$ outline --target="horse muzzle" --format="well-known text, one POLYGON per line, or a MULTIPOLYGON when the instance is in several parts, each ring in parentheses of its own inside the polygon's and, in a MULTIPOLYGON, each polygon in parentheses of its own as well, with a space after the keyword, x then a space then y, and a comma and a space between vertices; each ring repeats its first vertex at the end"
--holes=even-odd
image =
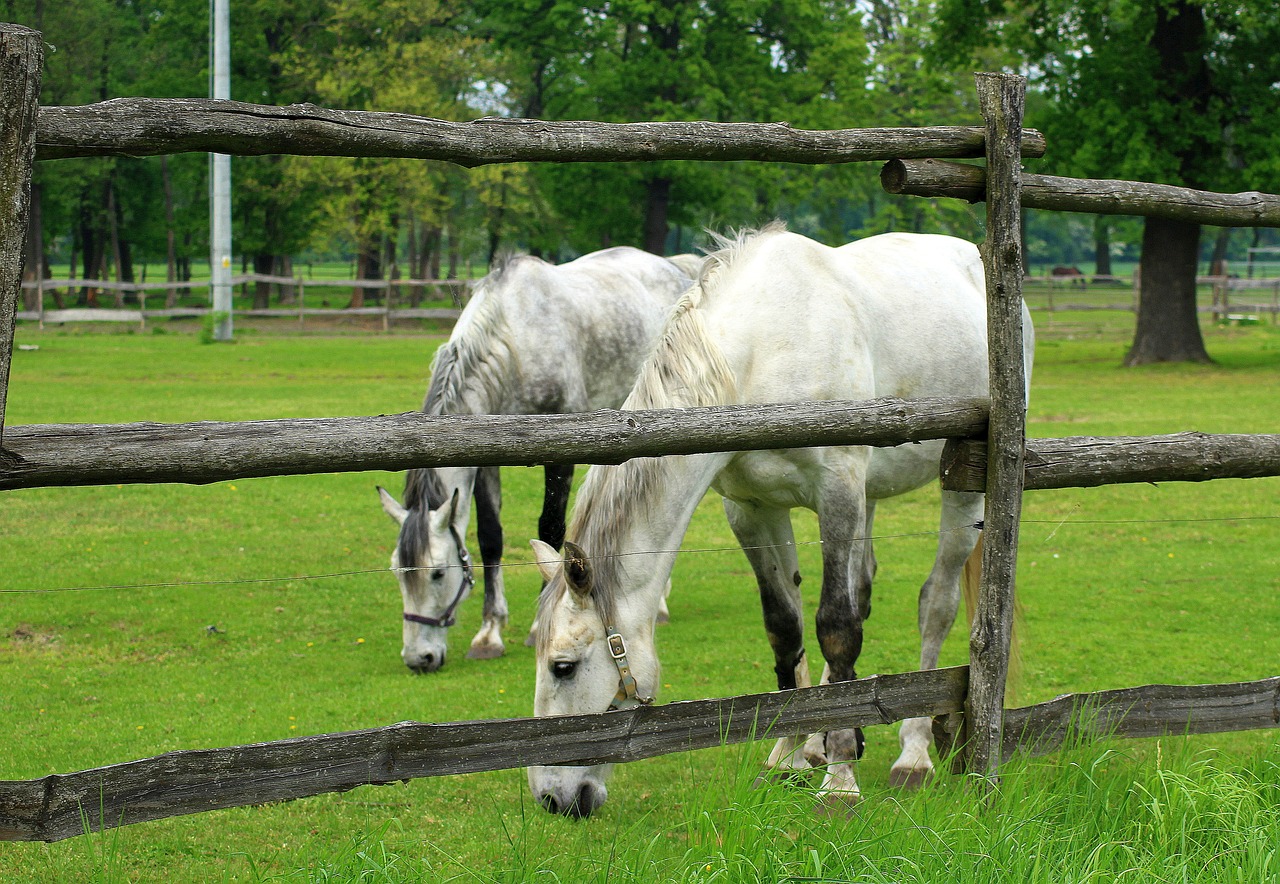
POLYGON ((402 659, 407 667, 416 674, 427 674, 436 672, 445 664, 445 649, 435 650, 415 651, 411 653, 407 651, 402 654, 402 659))
POLYGON ((608 794, 605 783, 593 773, 600 768, 555 767, 530 767, 529 779, 532 792, 539 805, 549 812, 579 819, 588 817, 605 804, 608 794))

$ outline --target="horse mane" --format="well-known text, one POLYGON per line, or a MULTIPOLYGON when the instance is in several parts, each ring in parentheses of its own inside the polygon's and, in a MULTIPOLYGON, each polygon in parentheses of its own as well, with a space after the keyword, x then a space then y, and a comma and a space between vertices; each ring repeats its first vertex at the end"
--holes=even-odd
POLYGON ((462 313, 449 340, 437 350, 431 364, 431 378, 422 409, 428 415, 459 413, 465 393, 479 391, 486 402, 495 403, 501 394, 504 373, 510 361, 511 352, 507 342, 509 334, 502 286, 514 267, 531 262, 542 265, 541 259, 519 254, 504 254, 496 260, 493 268, 476 286, 473 297, 462 313))
MULTIPOLYGON (((701 307, 721 289, 731 266, 752 240, 786 230, 782 222, 774 222, 758 230, 744 230, 729 238, 712 233, 718 248, 708 256, 699 278, 672 308, 662 334, 642 368, 622 410, 701 407, 733 403, 737 397, 735 376, 722 351, 709 334, 701 307)), ((592 557, 593 599, 603 621, 611 626, 616 609, 616 590, 626 568, 625 555, 597 554, 600 549, 613 549, 629 522, 648 517, 647 508, 660 476, 660 458, 636 458, 619 465, 597 465, 588 469, 566 532, 592 557)), ((543 592, 539 600, 536 641, 542 649, 550 639, 551 608, 567 588, 562 580, 557 591, 543 592)))

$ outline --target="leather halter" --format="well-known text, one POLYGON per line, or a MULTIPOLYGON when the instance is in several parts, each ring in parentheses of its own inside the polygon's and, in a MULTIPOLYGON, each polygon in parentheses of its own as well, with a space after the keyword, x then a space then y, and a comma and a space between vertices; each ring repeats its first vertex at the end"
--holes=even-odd
MULTIPOLYGON (((407 611, 403 612, 403 620, 428 626, 448 628, 456 624, 456 608, 475 583, 474 573, 470 557, 463 540, 455 526, 451 524, 450 531, 457 548, 461 563, 462 577, 457 593, 439 618, 428 617, 407 611)), ((414 568, 401 570, 419 570, 414 568)))
POLYGON ((637 683, 630 670, 625 642, 621 634, 612 626, 606 625, 607 640, 608 648, 619 673, 619 688, 608 708, 610 710, 620 710, 642 705, 650 705, 654 698, 639 696, 637 683))

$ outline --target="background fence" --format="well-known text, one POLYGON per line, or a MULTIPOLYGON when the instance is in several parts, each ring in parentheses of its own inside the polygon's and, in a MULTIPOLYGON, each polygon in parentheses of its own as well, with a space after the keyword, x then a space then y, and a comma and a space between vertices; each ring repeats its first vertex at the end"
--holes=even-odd
MULTIPOLYGON (((1044 461, 1058 460, 1091 483, 1280 474, 1280 436, 1025 442, 1020 330, 1021 278, 1017 216, 1035 190, 1019 170, 1019 154, 1043 152, 1042 138, 1021 128, 1024 83, 1017 77, 978 75, 978 91, 987 127, 803 132, 784 125, 687 123, 611 124, 494 120, 457 124, 398 115, 297 108, 252 108, 232 102, 132 99, 79 108, 36 108, 42 49, 38 33, 0 25, 0 116, 13 137, 0 144, 0 195, 19 210, 0 221, 0 488, 149 481, 202 483, 235 477, 453 464, 607 463, 641 455, 837 444, 891 445, 919 439, 987 436, 985 456, 969 456, 986 470, 976 482, 987 494, 983 580, 968 667, 878 678, 816 688, 565 718, 437 725, 414 724, 160 757, 30 781, 0 782, 0 838, 54 840, 113 825, 425 776, 543 764, 615 762, 782 732, 889 722, 922 715, 936 716, 943 744, 961 742, 968 769, 991 776, 1014 746, 1050 749, 1071 729, 1099 721, 1118 734, 1184 733, 1280 725, 1280 678, 1239 685, 1137 688, 1065 698, 1025 710, 1003 710, 1021 494, 1044 461), (991 401, 838 403, 520 418, 520 435, 503 429, 501 417, 429 417, 420 414, 321 421, 2 427, 30 173, 33 158, 188 151, 430 157, 470 165, 521 160, 747 159, 818 163, 902 158, 986 156, 990 178, 978 193, 988 201, 986 256, 992 369, 991 401), (1197 447, 1198 471, 1163 463, 1154 452, 1197 447), (1219 464, 1204 452, 1248 450, 1219 464), (1057 443, 1052 457, 1035 446, 1057 443)), ((1246 223, 1278 223, 1280 213, 1259 216, 1257 203, 1189 192, 1150 194, 1136 182, 1117 200, 1110 182, 1104 199, 1124 214, 1200 212, 1206 204, 1246 223)), ((1091 182, 1072 182, 1071 201, 1094 199, 1091 182)))

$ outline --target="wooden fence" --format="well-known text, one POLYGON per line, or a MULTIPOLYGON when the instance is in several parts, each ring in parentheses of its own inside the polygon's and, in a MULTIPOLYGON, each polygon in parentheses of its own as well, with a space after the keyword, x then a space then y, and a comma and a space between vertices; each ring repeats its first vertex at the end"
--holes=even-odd
MULTIPOLYGON (((324 279, 278 276, 250 273, 233 276, 230 283, 233 287, 254 282, 293 287, 294 305, 271 308, 232 309, 235 316, 250 317, 296 318, 301 326, 307 317, 380 317, 385 330, 395 321, 425 319, 452 321, 457 319, 465 299, 462 294, 471 284, 470 280, 456 279, 423 280, 413 279, 324 279), (353 308, 307 307, 306 290, 328 287, 385 291, 384 303, 376 306, 353 308), (456 306, 448 308, 403 307, 397 294, 401 288, 445 289, 456 306)), ((207 306, 146 307, 149 293, 164 292, 167 301, 170 292, 206 289, 211 285, 208 280, 158 283, 123 282, 93 279, 50 278, 22 282, 22 289, 38 293, 36 310, 18 310, 15 317, 21 321, 35 321, 41 325, 74 322, 128 322, 145 326, 147 320, 206 317, 213 311, 207 306), (62 288, 86 288, 117 292, 121 298, 132 294, 138 303, 137 309, 90 307, 45 309, 45 292, 62 288)))
MULTIPOLYGON (((874 678, 837 685, 573 717, 433 725, 415 723, 224 749, 185 752, 31 781, 0 782, 0 839, 57 840, 98 828, 404 779, 529 765, 622 761, 768 735, 934 716, 941 742, 961 745, 954 757, 994 782, 1000 762, 1018 746, 1047 751, 1074 728, 1102 725, 1120 735, 1217 731, 1280 726, 1280 678, 1236 685, 1137 688, 1064 698, 1024 710, 1003 709, 1021 497, 1024 487, 1280 474, 1280 436, 1221 437, 1190 435, 1141 439, 1026 440, 1021 353, 1019 213, 1028 195, 1018 157, 1043 152, 1043 138, 1021 127, 1024 82, 1015 76, 977 76, 984 127, 804 132, 782 124, 653 123, 615 124, 488 120, 463 125, 403 115, 333 111, 313 107, 267 108, 230 102, 124 99, 81 108, 37 108, 42 47, 38 33, 0 24, 0 124, 0 204, 17 210, 0 218, 0 488, 136 482, 208 482, 243 476, 457 464, 610 463, 641 455, 837 444, 891 445, 923 438, 985 438, 985 450, 954 442, 945 472, 987 492, 983 575, 968 667, 874 678), (521 417, 518 429, 499 416, 429 417, 420 414, 335 420, 3 428, 31 167, 35 158, 180 151, 429 157, 472 166, 491 162, 689 159, 746 159, 813 163, 986 156, 988 235, 985 245, 992 379, 990 400, 846 403, 521 417)), ((1128 214, 1182 212, 1201 197, 1166 193, 1166 202, 1125 208, 1128 214)), ((1233 207, 1235 223, 1265 223, 1251 204, 1233 207)))

